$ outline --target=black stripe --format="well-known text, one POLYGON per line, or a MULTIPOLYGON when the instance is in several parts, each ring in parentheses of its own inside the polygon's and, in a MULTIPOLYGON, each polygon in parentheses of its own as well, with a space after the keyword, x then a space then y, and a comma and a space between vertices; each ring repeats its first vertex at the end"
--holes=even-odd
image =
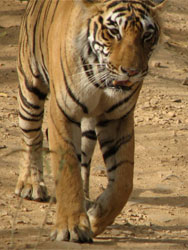
POLYGON ((117 150, 118 152, 119 147, 115 146, 111 148, 103 154, 104 161, 108 160, 106 159, 108 158, 115 154, 116 154, 117 150))
POLYGON ((27 101, 27 100, 23 95, 20 87, 19 89, 19 95, 23 104, 28 108, 31 109, 29 108, 36 109, 40 109, 41 107, 37 105, 31 103, 27 101))
POLYGON ((48 3, 47 1, 47 5, 43 8, 45 8, 44 15, 42 22, 42 27, 43 27, 41 32, 40 33, 39 40, 40 38, 39 42, 40 50, 40 54, 42 62, 42 65, 39 65, 42 67, 42 71, 41 73, 45 79, 45 80, 43 79, 44 82, 48 82, 46 83, 49 84, 49 78, 46 72, 47 72, 47 70, 44 58, 43 48, 42 43, 44 42, 46 42, 44 35, 45 29, 44 27, 46 26, 46 20, 48 19, 48 15, 52 2, 53 1, 49 1, 48 3), (41 41, 42 39, 42 42, 41 41))
MULTIPOLYGON (((87 75, 89 82, 92 77, 93 80, 94 74, 92 68, 92 66, 87 62, 89 61, 87 61, 81 56, 82 65, 84 69, 86 75, 87 75)), ((92 81, 92 83, 95 87, 100 88, 100 85, 94 81, 92 81)))
POLYGON ((104 120, 99 122, 98 121, 97 126, 101 127, 105 127, 113 120, 104 120))
MULTIPOLYGON (((40 100, 45 100, 45 99, 47 95, 46 93, 42 93, 38 88, 31 86, 29 84, 26 77, 25 73, 24 73, 22 68, 20 67, 18 67, 18 68, 20 72, 24 78, 24 82, 26 87, 28 91, 35 94, 39 99, 40 100)), ((32 73, 34 77, 38 78, 40 76, 35 76, 32 72, 31 70, 31 74, 32 73)))
POLYGON ((121 12, 129 10, 125 7, 121 7, 119 8, 114 10, 113 13, 121 12))
POLYGON ((108 145, 109 144, 113 143, 115 141, 113 140, 107 140, 105 141, 100 143, 101 148, 102 148, 108 145))
POLYGON ((88 55, 89 57, 92 53, 92 49, 90 45, 89 44, 88 42, 88 55))
POLYGON ((114 165, 108 169, 107 170, 108 173, 114 171, 120 166, 123 164, 129 163, 128 164, 134 165, 134 162, 131 162, 127 160, 123 161, 122 161, 114 165))
MULTIPOLYGON (((38 74, 36 75, 36 74, 35 75, 32 68, 30 60, 28 60, 29 68, 33 76, 35 77, 36 79, 39 79, 40 78, 40 75, 38 74)), ((22 63, 20 62, 20 64, 22 63)), ((21 65, 21 66, 23 66, 21 65)), ((24 73, 22 72, 22 73, 24 73)), ((22 67, 23 68, 23 67, 22 67)), ((25 78, 26 78, 26 77, 25 78)))
POLYGON ((61 66, 63 74, 65 85, 68 92, 68 93, 74 102, 80 106, 85 114, 88 114, 88 110, 86 106, 79 101, 75 96, 69 87, 68 84, 65 74, 65 73, 63 65, 62 58, 61 56, 60 63, 61 61, 61 66))
POLYGON ((40 18, 42 11, 43 8, 42 8, 45 2, 44 0, 43 2, 40 6, 39 11, 38 11, 36 20, 34 25, 33 32, 33 44, 32 42, 33 46, 33 55, 36 55, 36 48, 35 44, 37 44, 38 34, 36 31, 36 30, 38 26, 39 21, 40 23, 40 18))
MULTIPOLYGON (((150 13, 150 10, 145 3, 136 1, 128 1, 132 4, 138 4, 142 6, 146 11, 150 13)), ((123 0, 125 1, 127 0, 123 0)))
MULTIPOLYGON (((35 10, 35 6, 36 8, 37 6, 38 1, 34 1, 36 2, 34 3, 31 10, 29 10, 31 16, 33 16, 35 10)), ((30 0, 29 3, 31 2, 30 0)))
POLYGON ((87 154, 83 151, 80 153, 83 154, 86 158, 87 154))
POLYGON ((146 12, 142 9, 138 8, 134 8, 136 11, 140 13, 142 18, 144 18, 146 14, 146 12))
POLYGON ((81 162, 81 155, 79 154, 77 154, 77 159, 78 157, 79 162, 81 162))
POLYGON ((104 17, 100 16, 98 18, 100 24, 103 26, 103 18, 104 17))
POLYGON ((50 23, 53 23, 53 20, 57 9, 58 5, 60 2, 61 1, 57 1, 56 4, 55 8, 54 9, 53 15, 50 23))
MULTIPOLYGON (((104 120, 99 122, 98 121, 97 126, 102 127, 104 127, 108 126, 109 123, 115 121, 113 120, 104 120)), ((136 104, 134 104, 132 108, 125 114, 121 117, 120 116, 119 120, 125 119, 135 108, 136 104)))
POLYGON ((45 65, 41 65, 42 67, 42 73, 44 74, 46 81, 45 81, 43 76, 43 81, 47 83, 49 87, 49 77, 47 71, 48 73, 47 67, 46 69, 45 65))
POLYGON ((107 169, 107 172, 111 172, 114 171, 120 166, 126 162, 127 161, 122 161, 114 165, 107 169))
POLYGON ((131 97, 135 94, 140 87, 140 86, 139 84, 137 88, 135 88, 135 89, 130 95, 114 105, 109 108, 106 112, 107 113, 109 113, 113 111, 117 108, 124 104, 124 103, 128 102, 131 97))
POLYGON ((41 113, 37 114, 33 114, 29 112, 20 104, 21 105, 21 109, 27 114, 33 117, 37 117, 42 119, 44 113, 44 109, 41 113))
POLYGON ((94 38, 96 41, 96 35, 98 28, 98 26, 96 22, 94 24, 94 38))
POLYGON ((79 128, 81 126, 80 123, 74 120, 70 117, 68 116, 59 103, 57 99, 57 97, 55 91, 54 84, 52 80, 51 84, 52 82, 52 86, 54 90, 54 92, 56 103, 58 107, 62 113, 67 119, 68 120, 70 120, 68 121, 78 126, 79 128))
POLYGON ((113 39, 114 39, 114 36, 111 35, 109 31, 108 33, 107 33, 110 38, 113 39))
POLYGON ((102 35, 102 38, 106 41, 108 41, 108 37, 107 39, 102 31, 101 37, 102 35))
POLYGON ((128 117, 128 116, 135 108, 136 104, 134 104, 132 108, 125 114, 120 118, 121 119, 119 120, 124 119, 127 117, 128 117))
POLYGON ((28 133, 33 132, 37 132, 41 130, 41 125, 40 127, 31 129, 24 129, 20 127, 23 132, 28 133))
POLYGON ((47 72, 47 68, 46 68, 44 56, 42 48, 43 46, 41 41, 42 37, 41 38, 42 34, 41 32, 39 38, 40 53, 42 64, 40 64, 41 68, 42 68, 40 74, 41 72, 42 77, 42 81, 48 84, 49 84, 49 79, 46 73, 47 72), (44 81, 44 77, 45 75, 45 79, 44 81))
POLYGON ((111 3, 107 6, 107 10, 108 9, 112 8, 121 3, 123 2, 121 1, 115 1, 111 3))
POLYGON ((93 69, 92 71, 92 66, 87 62, 89 61, 87 61, 81 56, 82 65, 89 80, 90 80, 90 78, 94 76, 93 69))
POLYGON ((91 130, 87 130, 89 131, 85 131, 82 133, 82 137, 85 137, 92 140, 96 140, 97 138, 95 131, 91 130))
POLYGON ((89 168, 91 163, 91 158, 88 163, 83 163, 82 162, 81 167, 88 168, 89 168))
POLYGON ((141 2, 135 1, 122 0, 120 1, 116 1, 111 3, 107 6, 107 10, 108 9, 112 8, 119 4, 125 3, 126 5, 126 3, 135 4, 139 4, 140 5, 149 12, 150 11, 148 7, 146 6, 147 5, 141 2))
POLYGON ((38 88, 31 86, 30 87, 27 80, 25 83, 25 87, 26 86, 28 91, 36 95, 39 99, 40 100, 45 100, 47 95, 46 93, 42 93, 38 88))
POLYGON ((82 162, 81 167, 88 168, 88 164, 87 163, 83 163, 82 162))
POLYGON ((87 37, 91 36, 90 35, 90 27, 91 19, 88 20, 87 29, 87 37))
MULTIPOLYGON (((34 147, 39 146, 39 149, 42 145, 42 141, 39 141, 39 142, 32 144, 28 144, 25 142, 28 147, 31 147, 36 146, 34 147)), ((36 150, 36 149, 35 148, 35 150, 36 150)))
POLYGON ((38 122, 42 119, 37 119, 25 117, 23 114, 22 115, 20 111, 19 114, 20 118, 26 121, 34 122, 38 122))
POLYGON ((126 13, 120 13, 115 17, 118 18, 126 15, 124 14, 126 13))
MULTIPOLYGON (((58 1, 57 0, 56 5, 54 9, 52 19, 51 17, 50 21, 48 16, 48 21, 49 23, 53 23, 53 21, 57 7, 60 1, 58 1)), ((49 25, 46 37, 46 41, 50 40, 49 39, 49 35, 50 29, 51 26, 49 25)), ((51 9, 50 8, 50 10, 51 10, 51 9)))
MULTIPOLYGON (((45 23, 47 19, 48 21, 48 15, 52 2, 53 1, 49 1, 46 7, 44 16, 43 21, 42 27, 43 27, 45 27, 45 23)), ((44 42, 44 30, 46 29, 43 28, 42 31, 42 36, 44 42)))
POLYGON ((66 113, 63 109, 59 104, 57 100, 56 98, 56 100, 57 104, 60 110, 67 119, 68 120, 70 120, 68 121, 78 126, 79 127, 80 127, 80 123, 74 120, 66 114, 66 113))
POLYGON ((115 25, 117 23, 115 21, 111 20, 111 16, 107 19, 108 21, 108 25, 115 25))
MULTIPOLYGON (((69 138, 65 138, 64 136, 59 130, 57 126, 55 121, 54 120, 52 115, 51 106, 50 107, 49 114, 52 122, 58 134, 64 141, 65 142, 70 145, 73 149, 74 153, 75 152, 75 148, 73 143, 71 142, 69 138)), ((64 151, 64 149, 62 149, 62 154, 64 151)), ((76 158, 77 158, 77 157, 75 154, 76 158)))
POLYGON ((133 135, 133 133, 130 134, 126 136, 124 136, 117 141, 114 146, 113 146, 106 151, 103 155, 104 161, 106 161, 106 160, 117 152, 121 146, 129 142, 131 139, 133 135))

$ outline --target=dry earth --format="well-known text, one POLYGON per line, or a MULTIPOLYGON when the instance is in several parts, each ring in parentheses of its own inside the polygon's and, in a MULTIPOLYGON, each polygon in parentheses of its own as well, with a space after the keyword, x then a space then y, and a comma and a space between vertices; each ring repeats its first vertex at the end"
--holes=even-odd
MULTIPOLYGON (((146 80, 141 93, 135 114, 136 120, 136 147, 134 187, 133 193, 127 205, 112 226, 108 227, 106 231, 98 237, 92 245, 83 245, 70 243, 54 242, 49 241, 49 234, 54 222, 55 204, 49 208, 49 203, 39 203, 20 199, 14 195, 14 189, 18 173, 21 144, 20 133, 18 128, 17 91, 18 84, 16 70, 16 59, 20 19, 26 4, 15 0, 0 0, 0 7, 0 174, 0 249, 9 249, 13 243, 13 249, 128 249, 188 249, 188 243, 188 112, 188 6, 185 0, 169 0, 169 6, 163 15, 164 27, 164 39, 152 59, 150 72, 146 80), (11 155, 6 156, 7 152, 11 155)), ((106 180, 104 166, 99 150, 97 148, 92 165, 92 179, 91 188, 95 197, 106 186, 106 180)), ((53 184, 47 160, 46 159, 45 179, 51 193, 53 189, 53 184)))

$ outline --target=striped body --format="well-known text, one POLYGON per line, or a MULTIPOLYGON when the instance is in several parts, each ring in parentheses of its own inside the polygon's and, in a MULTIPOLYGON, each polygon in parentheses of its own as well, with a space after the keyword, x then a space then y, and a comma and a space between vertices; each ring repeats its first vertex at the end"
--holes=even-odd
POLYGON ((19 109, 20 115, 19 122, 24 138, 26 150, 16 189, 16 193, 22 197, 37 200, 46 200, 47 192, 44 184, 42 170, 42 134, 41 129, 45 100, 50 88, 50 98, 48 123, 49 131, 49 144, 54 175, 56 182, 57 214, 57 222, 53 237, 59 240, 90 242, 92 238, 91 231, 96 235, 102 232, 106 226, 111 224, 126 203, 132 190, 133 182, 134 150, 134 110, 143 80, 148 70, 148 60, 158 40, 160 31, 156 15, 158 6, 147 0, 123 1, 109 0, 98 2, 86 0, 79 1, 73 0, 66 1, 50 0, 30 0, 27 7, 21 26, 20 41, 20 51, 18 61, 18 73, 20 82, 19 93, 19 109), (107 169, 108 184, 106 189, 93 204, 89 203, 86 207, 85 197, 89 199, 89 178, 90 164, 95 144, 98 139, 107 169))

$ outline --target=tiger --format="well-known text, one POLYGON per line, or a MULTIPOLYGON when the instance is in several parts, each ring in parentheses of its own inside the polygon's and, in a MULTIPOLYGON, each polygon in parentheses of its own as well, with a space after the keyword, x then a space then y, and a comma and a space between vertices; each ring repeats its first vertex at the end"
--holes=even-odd
POLYGON ((44 113, 44 103, 49 93, 48 123, 49 150, 55 183, 56 209, 56 222, 51 235, 52 240, 91 243, 95 237, 104 231, 106 227, 112 224, 127 202, 132 191, 133 187, 134 153, 135 144, 134 127, 134 112, 137 101, 144 79, 148 72, 148 64, 150 57, 158 42, 161 32, 159 13, 163 10, 167 0, 154 1, 149 0, 29 0, 20 26, 19 51, 17 68, 19 80, 18 102, 19 106, 19 126, 23 135, 24 149, 18 180, 16 185, 15 192, 20 197, 37 201, 44 201, 48 199, 48 194, 43 175, 42 148, 43 139, 42 124, 44 113), (106 188, 93 203, 89 199, 89 180, 91 159, 97 140, 100 146, 106 168, 108 183, 106 188))

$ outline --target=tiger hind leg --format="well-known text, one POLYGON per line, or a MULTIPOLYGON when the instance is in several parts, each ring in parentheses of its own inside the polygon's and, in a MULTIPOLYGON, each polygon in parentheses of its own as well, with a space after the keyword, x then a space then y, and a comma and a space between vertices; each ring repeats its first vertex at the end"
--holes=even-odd
POLYGON ((40 76, 35 76, 30 72, 26 71, 26 74, 20 64, 18 67, 18 74, 20 82, 18 99, 19 105, 19 125, 22 131, 24 144, 23 157, 21 160, 19 177, 18 178, 17 184, 15 189, 15 193, 23 198, 39 201, 46 201, 48 198, 47 190, 43 178, 42 148, 43 136, 41 126, 42 128, 42 124, 44 109, 44 103, 46 96, 48 92, 48 88, 40 76))
POLYGON ((91 159, 93 154, 97 139, 95 131, 95 120, 92 118, 83 118, 81 124, 82 137, 81 140, 81 173, 83 182, 83 186, 84 192, 86 199, 89 199, 89 185, 90 169, 91 159))

